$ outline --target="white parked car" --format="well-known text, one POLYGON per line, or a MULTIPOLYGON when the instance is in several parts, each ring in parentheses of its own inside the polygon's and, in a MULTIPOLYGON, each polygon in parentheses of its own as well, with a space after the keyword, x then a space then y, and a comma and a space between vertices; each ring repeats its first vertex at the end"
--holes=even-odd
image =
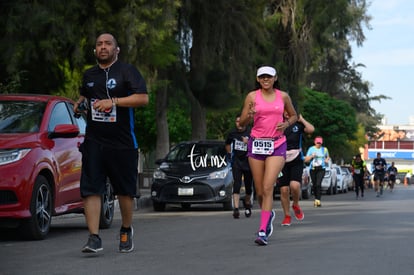
POLYGON ((340 193, 345 193, 352 188, 353 183, 353 179, 352 175, 350 171, 347 167, 335 165, 333 165, 334 169, 336 170, 337 176, 337 191, 340 193))
POLYGON ((322 181, 321 187, 322 189, 322 191, 326 191, 326 194, 330 195, 332 194, 336 194, 337 192, 337 174, 335 169, 331 166, 325 168, 325 175, 322 181))
POLYGON ((302 177, 302 183, 301 187, 302 193, 301 192, 302 199, 309 199, 309 198, 311 194, 311 187, 310 180, 309 171, 308 167, 304 167, 302 177))
POLYGON ((354 182, 352 173, 349 167, 347 166, 341 166, 341 170, 345 172, 347 175, 346 179, 345 179, 347 183, 348 187, 348 191, 353 190, 354 190, 354 182))

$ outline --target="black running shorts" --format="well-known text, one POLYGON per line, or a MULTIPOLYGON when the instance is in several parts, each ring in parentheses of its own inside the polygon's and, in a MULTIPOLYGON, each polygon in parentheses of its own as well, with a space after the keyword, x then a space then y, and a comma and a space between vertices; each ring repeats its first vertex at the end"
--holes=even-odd
POLYGON ((282 170, 283 175, 279 178, 278 182, 278 186, 290 186, 290 181, 293 181, 302 182, 302 177, 304 166, 304 164, 301 155, 299 154, 295 159, 290 162, 286 162, 282 170))
POLYGON ((375 172, 374 175, 374 181, 378 181, 377 180, 381 182, 384 182, 385 177, 385 173, 383 172, 375 172))
POLYGON ((84 197, 91 195, 104 194, 107 180, 109 179, 113 187, 115 195, 128 195, 132 197, 136 196, 138 167, 138 151, 135 149, 119 149, 109 148, 90 140, 87 140, 82 144, 80 149, 82 153, 82 172, 80 186, 81 196, 84 197))

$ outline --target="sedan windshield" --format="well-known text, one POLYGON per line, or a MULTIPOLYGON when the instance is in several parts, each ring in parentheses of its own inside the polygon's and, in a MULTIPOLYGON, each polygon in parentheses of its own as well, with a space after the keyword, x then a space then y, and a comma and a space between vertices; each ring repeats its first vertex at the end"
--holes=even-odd
POLYGON ((199 144, 195 143, 193 144, 181 144, 172 149, 168 155, 166 160, 170 162, 189 162, 193 159, 202 157, 209 161, 212 159, 210 158, 225 157, 226 153, 224 145, 214 144, 199 144))
POLYGON ((30 133, 39 131, 42 118, 45 109, 46 103, 42 102, 22 101, 0 101, 0 133, 30 133))

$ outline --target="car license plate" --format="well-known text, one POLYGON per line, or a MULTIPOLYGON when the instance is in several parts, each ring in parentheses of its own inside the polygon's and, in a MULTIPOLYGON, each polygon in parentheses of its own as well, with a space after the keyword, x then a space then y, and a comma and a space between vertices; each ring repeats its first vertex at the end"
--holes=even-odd
POLYGON ((178 195, 181 196, 193 196, 194 192, 194 188, 178 188, 178 195))

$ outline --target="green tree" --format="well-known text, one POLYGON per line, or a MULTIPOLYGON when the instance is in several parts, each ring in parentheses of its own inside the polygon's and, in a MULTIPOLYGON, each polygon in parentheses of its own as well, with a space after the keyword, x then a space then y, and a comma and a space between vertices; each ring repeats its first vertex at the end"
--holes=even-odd
POLYGON ((120 59, 135 65, 143 72, 148 85, 148 89, 161 96, 153 98, 160 105, 156 118, 159 122, 156 136, 157 148, 163 155, 168 149, 169 141, 166 109, 165 107, 169 82, 164 77, 165 68, 177 60, 179 46, 174 37, 176 30, 177 10, 182 1, 177 0, 128 0, 112 1, 50 0, 30 1, 19 0, 8 3, 1 12, 1 24, 6 27, 0 30, 2 42, 0 48, 4 54, 0 54, 0 59, 5 66, 0 71, 4 75, 15 75, 18 71, 26 70, 29 77, 21 82, 23 92, 53 93, 67 96, 74 99, 78 98, 78 89, 84 69, 96 63, 92 51, 97 34, 104 32, 112 32, 117 38, 121 48, 120 59))
POLYGON ((264 19, 266 24, 266 28, 270 38, 264 50, 266 54, 261 56, 261 63, 265 63, 269 60, 273 61, 278 71, 278 77, 284 90, 288 91, 293 101, 300 101, 300 88, 304 83, 305 74, 306 72, 305 67, 310 61, 312 50, 312 30, 307 17, 304 11, 304 6, 307 1, 273 0, 266 6, 264 19))
POLYGON ((362 80, 361 75, 356 69, 359 65, 350 64, 352 56, 350 41, 356 41, 357 45, 362 45, 365 38, 361 26, 365 24, 369 28, 370 16, 366 15, 367 5, 365 0, 355 0, 351 1, 345 0, 334 1, 316 0, 300 0, 296 1, 282 0, 275 0, 269 2, 265 15, 267 29, 271 36, 271 44, 266 49, 267 54, 261 57, 266 58, 270 55, 272 60, 276 60, 276 66, 279 72, 279 77, 283 89, 287 90, 294 101, 302 101, 301 87, 310 87, 316 90, 325 92, 334 97, 349 102, 359 114, 358 118, 366 118, 360 121, 368 132, 375 132, 375 126, 381 118, 370 106, 370 102, 385 98, 384 96, 376 97, 369 97, 369 83, 362 80))
POLYGON ((363 125, 359 124, 358 127, 356 134, 356 139, 349 142, 352 149, 352 151, 347 154, 345 160, 348 164, 349 163, 352 161, 352 157, 357 154, 360 153, 360 149, 364 147, 367 143, 368 142, 366 133, 365 129, 363 125))
POLYGON ((362 79, 362 74, 356 70, 363 64, 355 64, 351 63, 352 53, 350 41, 355 41, 358 46, 362 46, 365 38, 363 31, 363 24, 368 30, 372 27, 368 24, 372 17, 367 14, 368 3, 364 0, 354 0, 350 1, 346 0, 332 1, 328 2, 323 0, 311 1, 305 0, 304 11, 312 31, 313 51, 311 57, 311 61, 307 67, 306 81, 305 85, 319 91, 325 92, 337 99, 348 101, 358 114, 357 118, 359 123, 364 126, 366 132, 370 135, 378 130, 375 126, 380 122, 381 116, 370 106, 370 102, 383 100, 388 98, 383 95, 372 97, 369 94, 370 84, 362 79))
POLYGON ((307 81, 308 85, 312 82, 316 90, 324 91, 335 97, 339 94, 346 92, 343 85, 344 81, 343 72, 348 72, 350 60, 352 56, 351 46, 349 41, 356 41, 357 45, 361 45, 365 38, 361 28, 363 23, 370 29, 369 23, 370 17, 366 15, 367 5, 365 0, 344 0, 330 1, 318 0, 314 1, 304 0, 304 10, 307 20, 312 31, 312 40, 314 45, 310 63, 307 68, 309 72, 307 81))
POLYGON ((207 116, 207 130, 208 128, 207 137, 209 139, 215 139, 222 140, 226 139, 227 135, 235 126, 235 121, 236 115, 240 114, 240 108, 231 108, 218 112, 210 112, 207 116))
POLYGON ((21 84, 24 78, 24 76, 25 72, 21 72, 13 75, 8 79, 5 79, 3 83, 1 81, 0 84, 0 94, 17 93, 21 90, 21 84))
POLYGON ((254 77, 251 72, 255 70, 257 51, 257 45, 262 44, 264 39, 263 24, 263 9, 265 0, 247 0, 235 1, 219 0, 215 1, 193 0, 184 0, 179 15, 179 38, 181 49, 181 62, 176 69, 181 76, 180 81, 191 106, 192 139, 203 139, 207 136, 206 119, 208 109, 215 110, 231 107, 234 103, 239 104, 240 90, 253 87, 254 77))
POLYGON ((27 71, 27 78, 21 80, 21 90, 30 93, 51 93, 61 88, 61 84, 65 82, 65 74, 59 66, 68 61, 71 68, 82 64, 83 58, 82 45, 79 33, 79 26, 87 27, 85 20, 88 11, 85 1, 78 0, 68 1, 44 0, 34 1, 16 0, 2 3, 0 24, 3 28, 0 28, 0 62, 5 65, 0 68, 1 75, 13 75, 23 71, 27 71))
MULTIPOLYGON (((302 107, 303 116, 315 126, 315 131, 313 137, 318 136, 322 136, 324 139, 324 146, 328 147, 333 160, 337 161, 345 156, 349 156, 350 151, 352 155, 353 149, 348 142, 355 140, 358 125, 356 121, 355 111, 347 102, 330 97, 328 94, 307 89, 304 89, 304 101, 302 107)), ((308 139, 306 148, 313 143, 313 139, 308 139)))
POLYGON ((179 45, 176 41, 174 36, 177 30, 177 11, 181 4, 179 0, 162 0, 152 1, 130 0, 120 13, 121 28, 127 31, 121 36, 127 45, 129 62, 142 66, 147 73, 147 84, 156 95, 154 99, 156 103, 155 114, 156 130, 157 133, 156 138, 151 140, 152 142, 156 141, 156 158, 161 158, 168 152, 170 143, 170 137, 169 120, 167 119, 168 105, 168 94, 170 87, 168 68, 177 62, 179 45))
MULTIPOLYGON (((135 132, 137 137, 140 150, 147 160, 149 159, 152 152, 157 152, 156 148, 157 144, 155 141, 158 135, 158 128, 156 122, 155 124, 157 113, 157 105, 155 97, 158 96, 154 93, 150 93, 149 105, 142 108, 138 108, 135 113, 135 132)), ((188 114, 181 106, 175 103, 169 105, 169 108, 166 122, 168 125, 169 135, 168 150, 171 144, 175 144, 181 141, 190 139, 191 135, 191 126, 188 114)), ((166 152, 163 154, 155 155, 155 159, 161 158, 165 156, 166 152)))
MULTIPOLYGON (((175 129, 182 131, 178 136, 185 138, 189 127, 192 135, 185 139, 216 138, 224 136, 225 128, 233 126, 233 111, 241 107, 246 92, 254 87, 256 66, 262 64, 274 65, 277 69, 283 90, 287 90, 295 101, 305 106, 306 102, 302 87, 310 87, 314 90, 323 91, 342 103, 347 102, 357 111, 356 120, 372 136, 380 117, 370 106, 371 101, 387 99, 383 96, 374 97, 369 94, 370 86, 357 70, 360 65, 350 64, 351 52, 349 41, 353 39, 361 46, 365 38, 362 31, 362 24, 368 24, 370 18, 366 13, 366 0, 340 0, 336 1, 316 0, 242 0, 238 1, 218 0, 214 1, 192 0, 90 0, 33 0, 2 1, 0 13, 0 62, 5 65, 0 69, 3 79, 0 87, 4 93, 19 89, 25 92, 57 93, 76 98, 81 75, 85 68, 95 63, 92 51, 97 33, 113 32, 121 46, 121 59, 137 66, 143 74, 155 105, 148 108, 145 117, 152 118, 152 122, 146 121, 149 130, 143 137, 149 139, 141 142, 144 148, 154 148, 149 144, 154 142, 158 157, 163 155, 176 138, 174 134, 175 129), (178 112, 177 121, 185 125, 170 125, 172 116, 178 112)), ((334 125, 323 125, 327 130, 334 125)))

